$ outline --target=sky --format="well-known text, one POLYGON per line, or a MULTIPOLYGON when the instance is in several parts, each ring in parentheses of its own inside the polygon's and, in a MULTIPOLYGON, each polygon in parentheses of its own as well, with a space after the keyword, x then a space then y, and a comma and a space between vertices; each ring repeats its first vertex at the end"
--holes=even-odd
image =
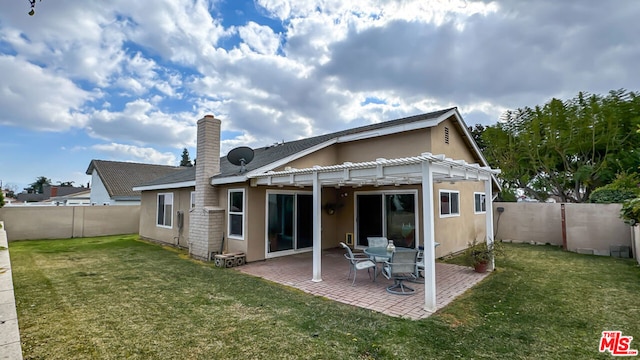
POLYGON ((36 3, 35 16, 28 16, 29 0, 0 2, 0 182, 19 191, 43 175, 54 183, 71 181, 86 185, 91 179, 85 172, 92 159, 179 165, 183 147, 195 158, 196 121, 209 113, 222 120, 221 157, 237 146, 258 147, 456 106, 467 124, 494 125, 505 110, 543 104, 552 98, 570 99, 580 91, 602 95, 615 89, 640 90, 640 0, 603 1, 599 0, 474 1, 468 0, 313 0, 210 0, 101 1, 45 0, 36 3))

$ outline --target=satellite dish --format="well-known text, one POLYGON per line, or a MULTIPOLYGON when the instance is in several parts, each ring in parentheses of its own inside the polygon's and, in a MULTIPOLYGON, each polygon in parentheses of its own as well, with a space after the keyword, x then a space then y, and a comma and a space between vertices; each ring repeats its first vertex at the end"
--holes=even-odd
POLYGON ((249 163, 253 160, 254 156, 254 152, 251 148, 244 146, 240 147, 237 147, 228 152, 227 158, 229 162, 237 166, 241 166, 240 173, 245 173, 245 165, 249 163))

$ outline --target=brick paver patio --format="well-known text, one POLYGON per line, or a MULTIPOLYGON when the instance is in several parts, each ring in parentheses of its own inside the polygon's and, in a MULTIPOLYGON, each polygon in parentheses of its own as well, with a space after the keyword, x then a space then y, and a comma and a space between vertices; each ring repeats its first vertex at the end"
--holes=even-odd
MULTIPOLYGON (((344 303, 380 312, 391 316, 404 317, 416 320, 428 317, 433 313, 424 310, 424 284, 408 283, 408 285, 416 289, 416 294, 407 296, 390 294, 385 289, 394 282, 379 275, 375 284, 368 276, 366 271, 359 270, 355 286, 351 286, 352 280, 346 280, 349 269, 348 261, 343 257, 344 251, 340 249, 331 249, 322 251, 322 282, 312 282, 312 256, 310 252, 281 257, 247 264, 236 269, 244 273, 264 278, 271 281, 293 287, 308 293, 344 303)), ((436 263, 436 291, 437 309, 440 309, 488 275, 474 272, 471 268, 450 264, 436 263)))

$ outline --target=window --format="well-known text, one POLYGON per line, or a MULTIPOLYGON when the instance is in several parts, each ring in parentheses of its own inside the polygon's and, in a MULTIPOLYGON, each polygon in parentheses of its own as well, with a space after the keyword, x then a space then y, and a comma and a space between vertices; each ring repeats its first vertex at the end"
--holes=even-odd
POLYGON ((173 193, 159 193, 157 196, 157 226, 161 227, 165 227, 172 228, 172 219, 173 197, 173 193))
POLYGON ((228 231, 229 237, 242 240, 244 232, 244 189, 236 189, 234 190, 229 190, 228 195, 228 212, 229 216, 228 221, 228 231))
POLYGON ((450 216, 455 216, 459 215, 459 192, 446 190, 440 190, 440 213, 441 217, 450 216))
POLYGON ((195 191, 192 191, 190 194, 190 209, 194 209, 195 207, 195 191))
POLYGON ((483 193, 474 193, 474 212, 477 213, 485 213, 486 211, 486 195, 483 193))

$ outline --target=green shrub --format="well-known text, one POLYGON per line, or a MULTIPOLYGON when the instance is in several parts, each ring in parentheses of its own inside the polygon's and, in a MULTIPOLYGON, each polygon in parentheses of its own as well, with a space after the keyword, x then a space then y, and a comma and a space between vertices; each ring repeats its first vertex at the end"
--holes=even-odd
POLYGON ((621 210, 621 214, 620 215, 623 220, 631 225, 637 225, 640 221, 640 197, 625 201, 621 210))
POLYGON ((637 173, 632 173, 630 174, 618 174, 615 180, 608 184, 594 190, 589 197, 589 203, 621 203, 634 198, 640 196, 640 175, 637 173))
POLYGON ((633 190, 627 189, 610 189, 605 187, 598 188, 592 192, 589 198, 589 203, 622 203, 627 200, 634 199, 637 195, 633 190))

